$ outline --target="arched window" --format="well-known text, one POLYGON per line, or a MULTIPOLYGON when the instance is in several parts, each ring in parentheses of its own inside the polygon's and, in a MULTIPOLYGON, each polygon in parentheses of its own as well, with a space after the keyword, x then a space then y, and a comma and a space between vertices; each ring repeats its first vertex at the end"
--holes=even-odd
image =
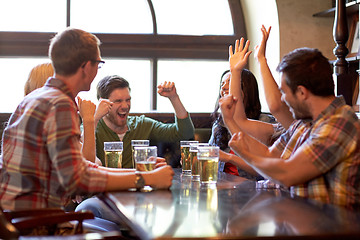
POLYGON ((122 76, 129 81, 132 89, 132 111, 172 111, 169 101, 157 95, 157 85, 164 81, 174 81, 181 99, 189 112, 212 112, 219 89, 219 83, 222 72, 228 68, 228 46, 241 36, 246 38, 245 25, 239 0, 165 0, 104 0, 100 1, 90 0, 14 0, 0 2, 0 86, 0 94, 4 99, 8 98, 15 99, 12 106, 9 102, 0 101, 0 112, 12 112, 23 96, 23 86, 32 67, 40 63, 49 61, 47 55, 49 41, 55 33, 68 26, 80 28, 93 33, 102 41, 101 54, 106 63, 99 71, 90 91, 81 95, 86 98, 95 100, 95 86, 104 75, 115 74, 122 76))

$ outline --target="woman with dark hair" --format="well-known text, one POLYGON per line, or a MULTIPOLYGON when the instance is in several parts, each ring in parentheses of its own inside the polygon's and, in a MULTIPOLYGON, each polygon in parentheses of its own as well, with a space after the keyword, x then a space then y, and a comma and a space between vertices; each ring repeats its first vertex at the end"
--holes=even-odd
MULTIPOLYGON (((261 105, 260 101, 257 81, 255 77, 252 72, 247 69, 243 69, 241 78, 242 77, 243 81, 241 83, 241 87, 244 96, 243 100, 245 109, 246 116, 251 119, 256 119, 258 120, 261 114, 261 105), (244 88, 247 91, 243 91, 244 88)), ((211 116, 216 119, 221 115, 218 111, 219 109, 219 99, 225 95, 229 94, 230 79, 231 75, 230 70, 226 70, 221 76, 220 87, 218 98, 216 102, 215 108, 211 116)))
MULTIPOLYGON (((226 70, 221 77, 221 81, 219 95, 212 115, 213 121, 212 134, 209 141, 211 145, 219 146, 221 150, 219 166, 219 171, 223 171, 232 174, 252 179, 257 179, 261 178, 256 172, 246 166, 240 169, 239 169, 233 164, 228 161, 224 162, 223 160, 236 157, 229 147, 228 145, 231 135, 225 126, 223 122, 221 114, 219 111, 219 99, 229 94, 231 73, 230 70, 226 70), (233 155, 229 157, 228 152, 233 155)), ((267 114, 262 113, 257 81, 252 72, 247 69, 243 69, 241 76, 241 90, 243 94, 243 103, 245 114, 248 119, 258 120, 268 122, 275 122, 274 118, 267 114)))

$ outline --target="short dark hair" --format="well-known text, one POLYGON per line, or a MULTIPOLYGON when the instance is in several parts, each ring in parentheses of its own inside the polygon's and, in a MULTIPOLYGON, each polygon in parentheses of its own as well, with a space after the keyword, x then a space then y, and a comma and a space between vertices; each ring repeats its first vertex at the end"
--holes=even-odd
POLYGON ((334 82, 332 76, 332 67, 327 58, 323 56, 321 52, 317 49, 309 48, 299 48, 285 55, 279 64, 276 70, 280 72, 285 74, 285 80, 287 84, 294 94, 296 91, 298 86, 303 86, 307 89, 313 94, 319 96, 329 96, 334 95, 334 82))
POLYGON ((97 99, 104 98, 104 99, 108 99, 111 93, 116 89, 120 88, 120 89, 124 88, 128 88, 130 91, 131 89, 128 81, 124 79, 124 78, 117 75, 109 75, 111 76, 107 76, 100 80, 97 85, 97 99))

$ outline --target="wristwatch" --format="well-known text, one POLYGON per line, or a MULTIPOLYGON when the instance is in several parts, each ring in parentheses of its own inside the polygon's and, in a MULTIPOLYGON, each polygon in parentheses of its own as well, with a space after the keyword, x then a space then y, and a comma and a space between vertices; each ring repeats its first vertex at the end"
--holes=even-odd
POLYGON ((138 190, 142 189, 145 185, 145 181, 142 175, 140 175, 142 174, 138 172, 134 174, 136 175, 135 183, 136 189, 138 190))

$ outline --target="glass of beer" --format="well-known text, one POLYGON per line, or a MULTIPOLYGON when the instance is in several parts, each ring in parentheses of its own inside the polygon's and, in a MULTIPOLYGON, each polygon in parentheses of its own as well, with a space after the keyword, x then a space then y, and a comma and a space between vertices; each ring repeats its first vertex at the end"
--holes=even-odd
POLYGON ((198 147, 206 146, 210 146, 209 145, 208 143, 191 143, 190 146, 190 151, 189 149, 190 155, 191 169, 191 173, 192 181, 199 181, 200 179, 199 162, 197 157, 198 147))
POLYGON ((191 170, 190 153, 190 144, 193 143, 198 143, 198 141, 180 141, 181 156, 182 172, 185 175, 191 175, 191 170))
POLYGON ((218 173, 219 149, 219 147, 215 146, 201 146, 203 147, 198 147, 197 157, 199 162, 200 178, 200 180, 201 184, 212 183, 217 183, 218 173))
POLYGON ((115 168, 121 168, 122 166, 122 158, 123 146, 123 142, 119 141, 115 142, 104 142, 105 161, 105 165, 106 167, 115 168))
POLYGON ((156 162, 157 156, 157 147, 155 146, 135 146, 134 149, 134 156, 136 167, 136 171, 150 171, 155 169, 156 162))
POLYGON ((136 163, 135 165, 134 151, 134 147, 139 146, 149 146, 149 140, 131 140, 132 156, 132 161, 134 169, 135 167, 136 163))

